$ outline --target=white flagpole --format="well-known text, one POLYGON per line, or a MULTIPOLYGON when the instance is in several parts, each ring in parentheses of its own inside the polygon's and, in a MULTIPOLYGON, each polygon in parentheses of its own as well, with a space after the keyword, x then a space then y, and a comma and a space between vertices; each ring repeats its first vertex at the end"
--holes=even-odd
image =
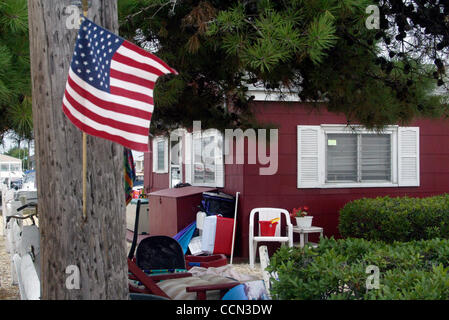
POLYGON ((236 199, 235 208, 234 221, 232 238, 232 242, 231 253, 230 262, 231 266, 233 264, 233 260, 235 240, 235 236, 237 217, 238 205, 238 201, 240 192, 236 192, 236 199))

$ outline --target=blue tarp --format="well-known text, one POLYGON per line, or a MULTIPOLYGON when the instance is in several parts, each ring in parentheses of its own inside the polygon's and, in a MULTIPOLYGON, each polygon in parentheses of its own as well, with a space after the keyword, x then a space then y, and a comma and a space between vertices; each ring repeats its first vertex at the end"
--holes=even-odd
POLYGON ((173 237, 174 239, 178 241, 181 246, 183 250, 184 256, 188 250, 188 246, 192 238, 194 232, 196 228, 196 222, 193 222, 174 236, 173 237))

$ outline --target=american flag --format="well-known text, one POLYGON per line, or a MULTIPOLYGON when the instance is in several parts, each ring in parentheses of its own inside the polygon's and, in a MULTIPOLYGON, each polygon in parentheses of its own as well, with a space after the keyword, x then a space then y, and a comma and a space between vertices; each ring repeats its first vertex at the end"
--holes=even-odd
POLYGON ((63 100, 63 111, 73 124, 88 134, 113 141, 133 150, 147 152, 150 122, 154 107, 153 96, 154 85, 159 76, 170 73, 177 74, 177 72, 156 56, 114 34, 83 17, 77 38, 63 100))

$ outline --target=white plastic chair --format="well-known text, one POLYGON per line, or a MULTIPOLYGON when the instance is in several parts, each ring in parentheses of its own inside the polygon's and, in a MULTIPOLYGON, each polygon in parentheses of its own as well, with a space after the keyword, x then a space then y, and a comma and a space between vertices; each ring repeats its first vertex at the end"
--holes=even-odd
POLYGON ((289 213, 287 210, 278 208, 256 208, 251 211, 250 215, 249 228, 249 259, 250 267, 254 269, 254 263, 256 258, 257 250, 257 242, 275 242, 288 243, 289 247, 293 247, 293 226, 290 221, 289 213), (280 231, 282 227, 282 220, 280 219, 276 226, 275 235, 273 236, 260 236, 260 223, 258 229, 258 234, 254 236, 254 228, 255 216, 257 212, 258 214, 259 221, 269 221, 276 218, 281 218, 281 214, 284 214, 287 226, 287 236, 281 236, 280 231))

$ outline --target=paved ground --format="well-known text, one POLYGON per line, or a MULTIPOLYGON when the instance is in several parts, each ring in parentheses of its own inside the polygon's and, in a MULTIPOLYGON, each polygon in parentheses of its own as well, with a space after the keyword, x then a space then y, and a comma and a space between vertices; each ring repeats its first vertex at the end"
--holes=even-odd
MULTIPOLYGON (((10 259, 10 254, 6 251, 5 242, 5 237, 0 233, 0 300, 18 300, 20 299, 18 286, 11 285, 11 273, 10 266, 11 268, 10 259)), ((3 219, 0 215, 0 230, 3 230, 3 219)))

